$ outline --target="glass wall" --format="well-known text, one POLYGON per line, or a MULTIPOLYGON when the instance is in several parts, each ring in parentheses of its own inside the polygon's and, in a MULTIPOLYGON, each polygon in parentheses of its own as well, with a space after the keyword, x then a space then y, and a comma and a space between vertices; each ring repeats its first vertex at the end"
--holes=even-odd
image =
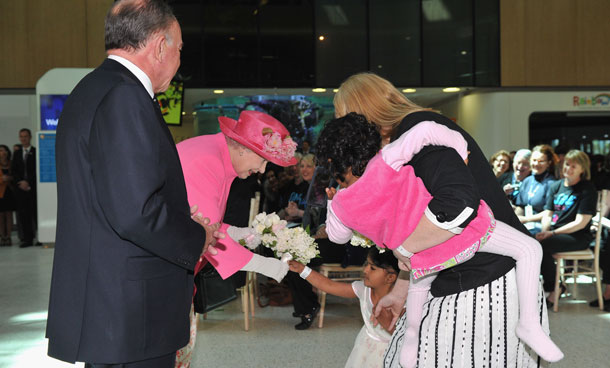
POLYGON ((179 76, 189 88, 200 87, 253 87, 336 87, 348 76, 361 71, 372 71, 390 80, 398 86, 499 86, 499 0, 464 0, 460 1, 438 0, 175 0, 170 1, 182 26, 184 45, 179 76))

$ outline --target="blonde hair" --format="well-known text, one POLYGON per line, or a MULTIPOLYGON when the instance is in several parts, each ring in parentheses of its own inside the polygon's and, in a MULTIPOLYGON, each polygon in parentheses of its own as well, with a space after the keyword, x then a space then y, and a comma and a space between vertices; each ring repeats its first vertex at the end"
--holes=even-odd
POLYGON ((379 127, 386 127, 395 128, 408 114, 419 111, 431 111, 431 109, 421 107, 408 99, 389 81, 372 73, 365 72, 357 74, 351 76, 341 84, 338 91, 335 95, 334 100, 335 113, 336 117, 341 117, 346 115, 351 112, 355 112, 365 116, 368 121, 379 127))
POLYGON ((507 150, 502 150, 498 151, 492 155, 489 161, 489 163, 493 166, 495 160, 500 156, 506 156, 508 160, 507 161, 509 168, 512 167, 512 162, 510 154, 507 150))
POLYGON ((581 175, 581 179, 591 180, 590 160, 588 156, 585 152, 578 150, 571 150, 565 155, 564 166, 565 162, 570 161, 574 163, 578 164, 582 167, 583 171, 581 175))
POLYGON ((299 161, 299 164, 304 161, 311 164, 311 165, 315 167, 316 166, 315 161, 315 155, 310 153, 302 156, 299 161))

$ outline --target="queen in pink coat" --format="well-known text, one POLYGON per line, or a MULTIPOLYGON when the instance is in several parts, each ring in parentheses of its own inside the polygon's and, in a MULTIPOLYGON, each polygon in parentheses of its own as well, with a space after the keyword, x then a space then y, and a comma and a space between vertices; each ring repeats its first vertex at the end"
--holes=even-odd
MULTIPOLYGON (((189 204, 198 206, 198 212, 210 219, 210 223, 221 223, 220 231, 228 235, 223 239, 219 239, 214 249, 203 254, 195 268, 195 275, 209 261, 224 279, 240 270, 257 272, 281 281, 288 271, 288 265, 278 259, 263 257, 252 252, 237 242, 241 239, 251 239, 253 235, 251 228, 239 228, 222 223, 231 184, 236 177, 243 179, 254 173, 264 173, 267 163, 272 162, 283 167, 297 164, 294 154, 297 145, 291 138, 287 129, 278 121, 269 115, 256 111, 243 111, 237 121, 226 117, 219 117, 221 133, 195 137, 179 143, 177 148, 184 175, 189 204)), ((177 353, 177 367, 187 367, 190 361, 190 354, 195 341, 196 327, 196 318, 191 314, 191 339, 188 345, 177 353)))

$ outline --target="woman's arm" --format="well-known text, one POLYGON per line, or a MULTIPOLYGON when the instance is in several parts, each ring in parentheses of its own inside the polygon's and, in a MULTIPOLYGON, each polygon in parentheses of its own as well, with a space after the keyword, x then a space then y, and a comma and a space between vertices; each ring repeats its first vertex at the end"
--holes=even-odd
MULTIPOLYGON (((518 216, 521 222, 521 223, 534 222, 541 222, 544 216, 543 212, 542 212, 529 216, 518 216)), ((517 212, 516 209, 515 212, 517 212)), ((521 207, 516 207, 519 208, 521 207)))
MULTIPOLYGON (((341 297, 348 298, 355 298, 357 297, 350 283, 340 282, 331 280, 317 272, 312 270, 305 280, 318 289, 330 294, 341 297)), ((289 261, 289 269, 292 271, 300 274, 306 266, 296 261, 289 261)))

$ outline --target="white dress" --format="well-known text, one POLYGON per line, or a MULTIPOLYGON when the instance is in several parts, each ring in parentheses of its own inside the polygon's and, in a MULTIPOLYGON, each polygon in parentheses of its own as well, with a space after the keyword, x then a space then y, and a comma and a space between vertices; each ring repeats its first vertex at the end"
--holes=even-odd
POLYGON ((391 336, 380 324, 374 327, 370 320, 372 312, 373 306, 371 298, 371 289, 365 286, 363 281, 356 281, 352 283, 352 287, 360 302, 361 313, 364 321, 364 325, 357 336, 352 350, 345 366, 347 368, 379 368, 383 366, 383 356, 391 336))

